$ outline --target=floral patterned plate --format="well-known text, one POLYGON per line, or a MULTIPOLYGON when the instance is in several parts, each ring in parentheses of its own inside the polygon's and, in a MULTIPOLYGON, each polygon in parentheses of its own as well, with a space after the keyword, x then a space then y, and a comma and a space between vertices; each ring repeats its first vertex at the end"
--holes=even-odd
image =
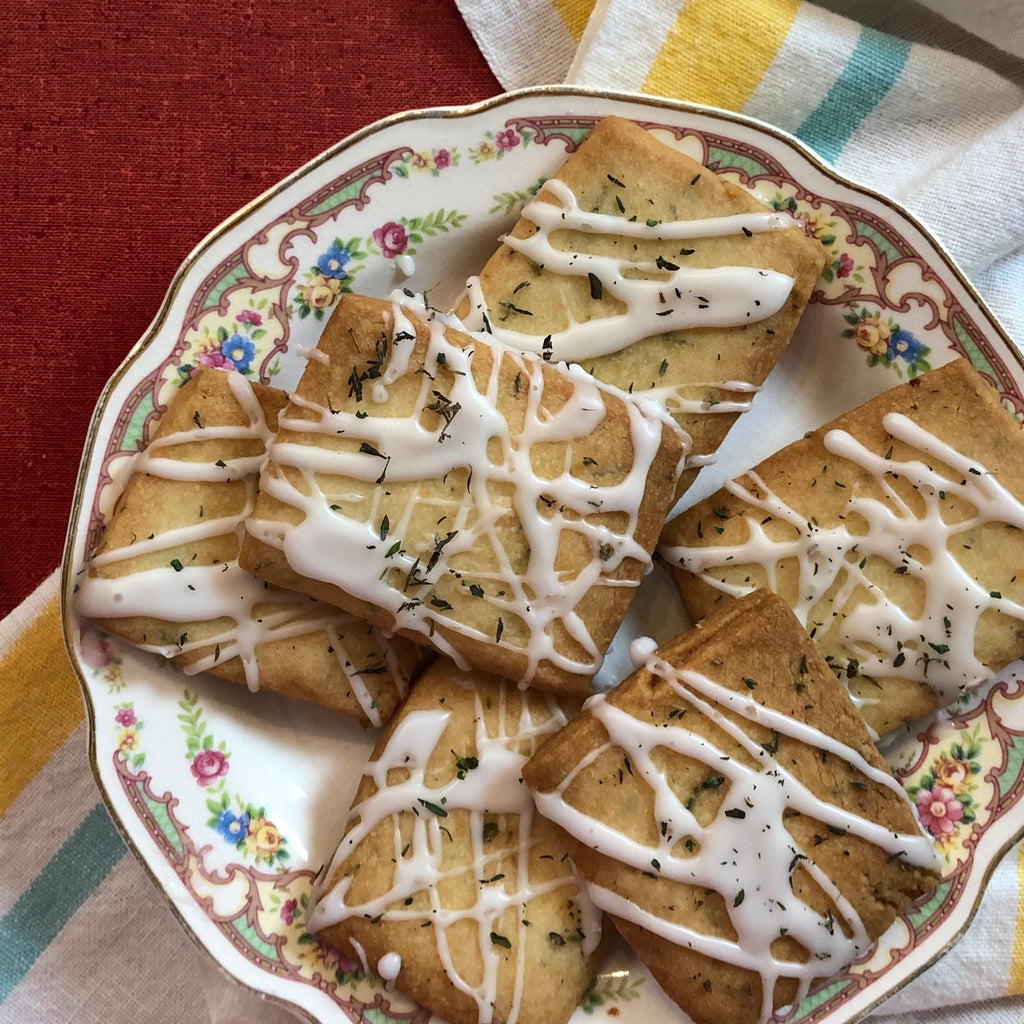
MULTIPOLYGON (((688 501, 803 433, 879 391, 960 355, 988 376, 1018 419, 1024 412, 1024 364, 961 275, 918 224, 884 198, 852 186, 787 135, 739 117, 683 104, 554 87, 505 95, 469 109, 405 113, 370 127, 339 144, 243 210, 202 242, 178 273, 152 326, 108 384, 96 410, 84 455, 64 566, 65 635, 86 695, 94 775, 122 832, 197 943, 239 981, 322 1022, 424 1020, 426 1015, 309 935, 302 922, 314 873, 330 857, 373 736, 338 715, 173 668, 97 634, 74 611, 73 588, 129 463, 181 382, 200 364, 215 365, 287 388, 294 385, 340 292, 386 295, 398 285, 426 292, 436 307, 452 302, 542 181, 607 113, 631 117, 776 207, 799 213, 829 254, 828 266, 791 348, 688 501)), ((793 1021, 852 1021, 927 966, 967 927, 993 865, 1024 827, 1024 680, 1017 665, 955 708, 891 744, 888 755, 942 851, 945 879, 934 897, 897 922, 873 953, 798 1006, 793 1021)), ((621 949, 606 964, 574 1020, 680 1019, 647 973, 621 949)), ((680 622, 674 594, 657 571, 647 579, 621 635, 670 633, 680 622)), ((618 645, 603 671, 607 680, 627 671, 618 645)))

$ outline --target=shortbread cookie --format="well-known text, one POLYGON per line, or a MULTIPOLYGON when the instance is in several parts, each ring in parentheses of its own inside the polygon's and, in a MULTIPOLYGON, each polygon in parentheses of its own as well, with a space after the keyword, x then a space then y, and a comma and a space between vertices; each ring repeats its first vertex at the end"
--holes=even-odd
POLYGON ((519 771, 540 740, 565 724, 566 715, 553 696, 526 690, 483 673, 462 673, 446 658, 439 658, 422 676, 380 740, 360 782, 345 834, 307 922, 308 928, 368 969, 394 981, 395 987, 451 1024, 497 1023, 560 1024, 569 1018, 591 981, 601 946, 602 916, 579 889, 556 828, 537 815, 519 771))
POLYGON ((260 483, 261 490, 242 550, 242 564, 265 580, 323 599, 484 670, 556 692, 585 693, 631 601, 669 509, 684 449, 674 424, 595 384, 590 378, 466 335, 397 302, 342 295, 282 420, 260 483))
POLYGON ((583 714, 542 745, 522 771, 541 813, 565 830, 577 871, 593 901, 607 913, 667 993, 695 1024, 753 1024, 803 997, 813 983, 838 973, 867 949, 912 903, 938 884, 934 846, 918 827, 910 802, 878 753, 856 709, 788 607, 775 595, 763 590, 725 607, 689 633, 649 655, 639 671, 606 695, 592 698, 583 714))
POLYGON ((881 736, 918 716, 948 704, 1024 652, 1024 432, 1001 405, 999 396, 964 359, 957 360, 892 389, 787 447, 675 519, 665 530, 661 553, 672 567, 687 608, 697 618, 734 597, 764 585, 783 595, 852 692, 870 726, 881 736))
POLYGON ((456 312, 473 330, 488 330, 512 346, 550 358, 578 363, 603 381, 666 405, 693 440, 691 462, 679 486, 688 486, 698 469, 714 454, 732 423, 746 408, 787 345, 825 263, 825 250, 788 215, 772 212, 750 193, 722 178, 627 119, 607 117, 523 210, 519 221, 469 287, 456 312))
POLYGON ((269 587, 243 571, 237 564, 241 524, 252 508, 260 464, 287 396, 232 372, 203 368, 178 391, 146 450, 137 457, 98 547, 76 592, 76 609, 106 630, 146 649, 174 659, 189 673, 201 671, 319 703, 378 726, 387 720, 403 694, 421 653, 407 641, 386 639, 378 630, 329 605, 269 587))

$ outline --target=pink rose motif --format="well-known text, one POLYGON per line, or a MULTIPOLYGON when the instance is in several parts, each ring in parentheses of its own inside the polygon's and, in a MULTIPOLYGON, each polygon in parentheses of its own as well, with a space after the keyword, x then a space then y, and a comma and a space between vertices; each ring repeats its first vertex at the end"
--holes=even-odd
POLYGON ((837 260, 835 266, 835 276, 840 279, 847 277, 853 272, 855 264, 852 258, 846 253, 842 253, 837 260))
POLYGON ((297 915, 298 899, 292 898, 285 901, 281 908, 280 914, 285 923, 289 925, 293 924, 297 915))
POLYGON ((189 769, 199 785, 205 787, 210 785, 227 774, 229 767, 229 763, 226 757, 220 750, 205 750, 199 752, 195 757, 189 769))
POLYGON ((932 790, 921 789, 916 795, 916 805, 922 825, 935 837, 948 836, 955 830, 956 824, 964 815, 964 808, 951 788, 937 784, 932 790))
POLYGON ((115 719, 118 724, 126 728, 135 724, 137 720, 135 712, 130 708, 122 708, 116 714, 115 719))
POLYGON ((382 254, 385 258, 392 259, 404 253, 408 245, 408 237, 405 227, 392 221, 373 231, 373 239, 380 249, 382 254))
POLYGON ((445 169, 451 166, 452 160, 452 154, 446 149, 441 149, 436 152, 434 156, 434 164, 437 169, 445 169))
POLYGON ((260 326, 263 322, 261 314, 253 310, 246 309, 241 311, 236 318, 237 322, 242 323, 249 324, 253 326, 260 326))
POLYGON ((495 141, 499 149, 505 152, 508 152, 520 143, 520 138, 517 132, 511 128, 497 133, 495 141))
POLYGON ((220 352, 204 352, 198 356, 197 364, 217 368, 228 370, 235 370, 236 368, 234 363, 220 352))

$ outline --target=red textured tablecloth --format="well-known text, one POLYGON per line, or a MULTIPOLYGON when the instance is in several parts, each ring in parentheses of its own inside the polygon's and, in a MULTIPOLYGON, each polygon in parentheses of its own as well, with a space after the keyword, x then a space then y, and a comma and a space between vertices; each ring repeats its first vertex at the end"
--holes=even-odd
POLYGON ((0 617, 16 605, 60 562, 78 465, 93 408, 104 383, 154 317, 177 266, 206 233, 254 197, 351 132, 389 114, 410 108, 460 105, 501 92, 452 0, 380 0, 364 5, 272 1, 180 0, 142 4, 107 0, 52 6, 22 0, 0 0, 0 172, 7 242, 0 263, 0 509, 4 519, 0 563, 0 617))

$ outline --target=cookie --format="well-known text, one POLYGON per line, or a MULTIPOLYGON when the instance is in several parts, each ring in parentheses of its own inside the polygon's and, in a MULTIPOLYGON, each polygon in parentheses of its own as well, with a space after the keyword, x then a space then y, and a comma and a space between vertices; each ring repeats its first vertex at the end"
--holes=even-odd
POLYGON ((670 506, 684 450, 674 424, 597 385, 588 377, 465 334, 426 314, 391 301, 343 295, 289 404, 261 477, 259 497, 242 546, 241 564, 270 583, 302 591, 480 669, 555 692, 585 694, 640 582, 670 506))
POLYGON ((876 750, 855 707, 794 616, 777 595, 763 590, 721 608, 694 630, 647 656, 638 670, 618 687, 589 701, 583 713, 542 745, 522 770, 540 812, 565 832, 575 867, 593 901, 612 916, 617 928, 667 993, 695 1024, 754 1024, 802 998, 813 983, 834 975, 859 956, 915 901, 938 883, 934 848, 917 824, 910 802, 876 750))
POLYGON ((760 200, 627 119, 605 117, 522 212, 517 223, 468 288, 455 313, 473 330, 486 330, 513 347, 581 365, 600 380, 667 407, 692 440, 691 462, 679 485, 681 492, 714 454, 734 420, 745 411, 789 342, 825 264, 825 250, 787 214, 770 211, 760 200))
POLYGON ((845 679, 871 728, 880 736, 955 700, 1024 653, 1024 463, 1024 434, 993 389, 964 358, 960 358, 889 390, 790 445, 673 520, 665 529, 660 553, 672 568, 685 604, 694 618, 706 615, 718 605, 763 585, 777 591, 792 607, 838 675, 845 679))
POLYGON ((421 657, 419 649, 406 641, 387 640, 377 629, 336 608, 265 585, 240 568, 237 561, 242 524, 253 507, 259 468, 287 398, 283 392, 251 381, 237 373, 202 367, 175 395, 146 449, 137 457, 75 596, 77 610, 109 633, 178 662, 188 674, 204 672, 332 707, 376 726, 385 722, 403 695, 421 657))

